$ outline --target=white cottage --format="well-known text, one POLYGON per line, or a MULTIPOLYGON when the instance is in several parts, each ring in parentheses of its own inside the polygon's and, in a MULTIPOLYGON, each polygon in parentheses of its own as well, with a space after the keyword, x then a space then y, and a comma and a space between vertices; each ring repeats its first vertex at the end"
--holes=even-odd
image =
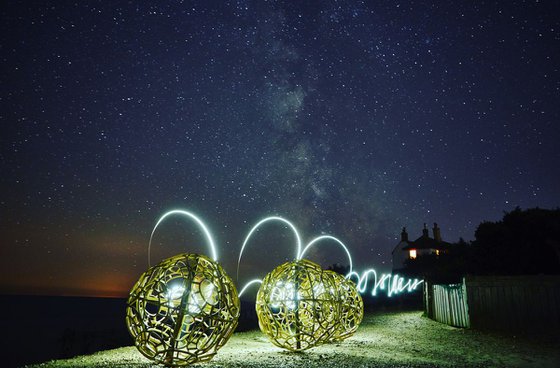
POLYGON ((441 237, 440 229, 436 223, 434 223, 433 232, 433 238, 429 238, 429 232, 425 223, 424 226, 422 236, 413 241, 409 241, 407 232, 404 226, 401 235, 401 240, 395 247, 392 252, 392 257, 393 273, 402 272, 406 267, 405 262, 410 259, 416 259, 425 255, 438 255, 449 250, 450 243, 443 241, 441 237))

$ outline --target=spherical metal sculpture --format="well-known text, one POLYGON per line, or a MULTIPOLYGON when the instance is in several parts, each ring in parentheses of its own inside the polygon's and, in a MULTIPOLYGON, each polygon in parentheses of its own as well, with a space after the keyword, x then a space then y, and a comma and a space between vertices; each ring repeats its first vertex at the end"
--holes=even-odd
POLYGON ((326 273, 333 278, 335 283, 337 286, 337 295, 341 306, 340 313, 340 319, 337 325, 337 329, 332 338, 333 341, 346 339, 354 334, 358 328, 363 318, 364 312, 364 304, 356 285, 352 281, 333 271, 327 270, 326 273))
POLYGON ((235 286, 229 277, 218 263, 203 255, 191 254, 181 254, 164 260, 144 273, 132 289, 127 304, 126 323, 138 349, 145 356, 155 362, 170 366, 181 366, 210 360, 231 336, 237 325, 240 311, 240 304, 235 286))
POLYGON ((300 260, 280 265, 265 277, 257 294, 256 310, 259 322, 260 329, 269 337, 273 344, 292 351, 301 351, 328 341, 333 337, 338 328, 341 307, 334 278, 324 273, 320 266, 308 260, 300 260))

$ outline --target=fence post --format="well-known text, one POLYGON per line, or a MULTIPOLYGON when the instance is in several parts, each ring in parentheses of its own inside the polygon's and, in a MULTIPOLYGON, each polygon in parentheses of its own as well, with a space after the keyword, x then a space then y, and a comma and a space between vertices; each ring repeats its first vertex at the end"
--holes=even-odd
POLYGON ((423 298, 424 310, 428 318, 431 318, 429 305, 428 286, 428 282, 429 281, 425 280, 423 286, 423 298))
POLYGON ((466 280, 465 276, 464 278, 463 276, 461 289, 463 297, 463 302, 461 303, 464 309, 463 312, 465 320, 464 323, 464 327, 469 328, 470 328, 470 321, 469 310, 468 301, 469 303, 468 297, 466 281, 466 280))

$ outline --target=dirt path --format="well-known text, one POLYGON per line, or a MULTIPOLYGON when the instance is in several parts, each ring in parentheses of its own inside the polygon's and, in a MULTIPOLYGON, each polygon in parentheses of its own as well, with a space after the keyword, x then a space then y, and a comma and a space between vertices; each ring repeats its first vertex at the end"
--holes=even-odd
MULTIPOLYGON (((337 368, 352 367, 549 367, 560 368, 560 341, 551 338, 538 341, 484 333, 477 331, 459 329, 440 324, 423 317, 421 312, 401 312, 399 313, 382 313, 367 315, 356 334, 344 342, 321 346, 302 353, 293 353, 285 352, 269 343, 266 337, 258 331, 236 333, 226 345, 222 348, 211 362, 192 366, 201 368, 226 367, 333 367, 337 368)), ((32 367, 100 367, 141 368, 153 366, 132 346, 75 358, 45 363, 32 367)))

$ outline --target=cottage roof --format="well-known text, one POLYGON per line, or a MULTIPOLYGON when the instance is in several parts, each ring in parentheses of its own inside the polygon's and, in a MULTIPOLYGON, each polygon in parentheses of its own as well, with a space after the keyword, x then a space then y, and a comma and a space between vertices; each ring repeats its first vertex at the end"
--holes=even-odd
MULTIPOLYGON (((438 227, 437 223, 434 223, 433 231, 434 237, 432 238, 429 237, 429 230, 424 222, 424 227, 421 236, 412 242, 407 242, 407 246, 401 248, 402 250, 419 249, 429 249, 442 250, 448 247, 450 243, 443 241, 441 238, 440 228, 438 227)), ((408 240, 408 235, 404 227, 403 232, 402 240, 408 240)))
POLYGON ((444 249, 450 246, 450 243, 443 241, 438 241, 426 235, 422 235, 422 236, 418 238, 413 242, 409 242, 408 246, 402 248, 403 250, 418 249, 444 249))
POLYGON ((393 254, 397 251, 401 251, 403 249, 407 248, 413 242, 406 240, 401 240, 393 249, 391 253, 393 254))

